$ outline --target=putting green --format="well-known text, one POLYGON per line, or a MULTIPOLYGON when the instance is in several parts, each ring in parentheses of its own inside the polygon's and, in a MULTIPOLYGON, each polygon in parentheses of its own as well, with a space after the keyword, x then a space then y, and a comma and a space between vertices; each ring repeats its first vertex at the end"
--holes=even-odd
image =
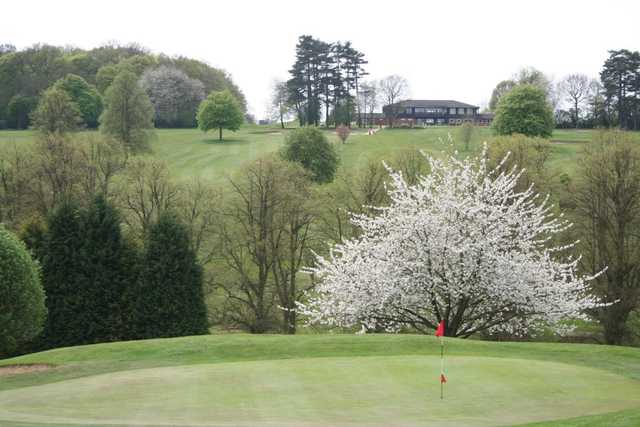
POLYGON ((601 413, 637 407, 640 394, 640 382, 600 370, 566 364, 528 360, 481 357, 451 357, 447 359, 448 382, 444 402, 439 399, 439 357, 394 356, 389 357, 318 358, 206 364, 123 371, 9 390, 0 392, 0 421, 32 423, 74 425, 108 424, 113 425, 232 426, 425 426, 473 426, 506 425, 601 413))

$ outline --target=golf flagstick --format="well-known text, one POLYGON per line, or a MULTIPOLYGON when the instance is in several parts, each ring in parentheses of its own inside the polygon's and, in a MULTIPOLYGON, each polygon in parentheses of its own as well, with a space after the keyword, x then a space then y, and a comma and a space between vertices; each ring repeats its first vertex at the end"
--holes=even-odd
POLYGON ((440 338, 441 355, 440 378, 440 395, 442 401, 444 397, 444 385, 447 381, 444 371, 444 321, 440 321, 435 333, 435 336, 440 338))

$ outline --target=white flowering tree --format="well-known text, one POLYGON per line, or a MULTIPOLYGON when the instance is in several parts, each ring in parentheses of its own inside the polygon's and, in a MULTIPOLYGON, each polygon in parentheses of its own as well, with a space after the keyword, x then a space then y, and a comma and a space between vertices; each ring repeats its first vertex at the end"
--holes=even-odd
POLYGON ((586 286, 591 277, 580 277, 576 271, 578 260, 567 253, 574 245, 562 246, 554 245, 554 237, 570 226, 562 217, 553 215, 547 199, 542 199, 532 188, 518 193, 515 186, 522 171, 501 172, 487 168, 486 149, 481 157, 459 160, 453 156, 441 160, 426 156, 432 173, 420 177, 415 185, 408 185, 401 174, 391 170, 390 206, 377 208, 375 216, 354 215, 352 221, 362 232, 360 236, 334 246, 328 257, 317 256, 315 267, 308 269, 319 280, 316 290, 299 309, 311 322, 339 326, 394 330, 408 326, 424 331, 432 330, 443 319, 447 336, 467 337, 477 332, 502 330, 517 333, 539 323, 561 326, 563 319, 581 317, 584 310, 596 304, 588 295, 586 286))

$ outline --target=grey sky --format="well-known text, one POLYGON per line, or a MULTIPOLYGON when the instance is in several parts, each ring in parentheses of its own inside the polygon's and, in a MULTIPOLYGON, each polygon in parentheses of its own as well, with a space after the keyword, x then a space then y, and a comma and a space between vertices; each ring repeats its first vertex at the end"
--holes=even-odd
POLYGON ((3 2, 1 8, 0 43, 7 42, 22 48, 37 42, 90 48, 110 40, 126 43, 135 41, 155 52, 184 55, 200 59, 230 72, 247 97, 251 111, 262 117, 268 100, 270 83, 275 78, 285 79, 293 60, 297 36, 307 33, 326 41, 350 40, 356 48, 365 53, 371 79, 390 74, 399 74, 408 78, 413 98, 453 99, 480 105, 486 104, 496 83, 524 66, 534 66, 557 80, 568 73, 581 72, 596 77, 609 49, 640 49, 640 1, 605 0, 595 1, 541 0, 529 1, 467 0, 337 1, 199 1, 184 0, 160 1, 112 0, 105 2, 58 0, 41 1, 22 0, 3 2))

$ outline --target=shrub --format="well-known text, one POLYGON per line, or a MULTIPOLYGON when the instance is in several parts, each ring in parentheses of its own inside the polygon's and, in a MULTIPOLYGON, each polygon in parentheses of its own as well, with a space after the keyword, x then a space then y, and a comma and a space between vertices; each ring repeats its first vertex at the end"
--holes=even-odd
POLYGON ((309 127, 294 130, 288 134, 285 140, 285 146, 281 154, 283 159, 301 164, 307 170, 311 173, 313 180, 319 183, 327 183, 332 181, 335 175, 338 165, 339 160, 335 148, 330 143, 323 132, 316 128, 309 127))
POLYGON ((343 144, 345 143, 348 138, 350 134, 350 130, 347 126, 343 125, 341 125, 336 128, 336 133, 339 138, 343 144))
POLYGON ((32 340, 41 332, 46 315, 45 297, 39 276, 39 269, 37 263, 33 261, 24 244, 14 235, 0 225, 0 356, 10 354, 22 345, 32 340))

